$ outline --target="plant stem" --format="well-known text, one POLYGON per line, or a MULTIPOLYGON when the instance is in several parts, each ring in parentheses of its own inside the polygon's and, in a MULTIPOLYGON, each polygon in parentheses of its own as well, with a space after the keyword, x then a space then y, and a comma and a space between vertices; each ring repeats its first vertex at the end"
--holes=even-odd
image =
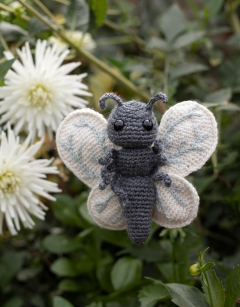
POLYGON ((50 11, 41 1, 37 0, 33 0, 38 7, 47 15, 50 19, 55 21, 55 17, 50 11))
POLYGON ((10 50, 4 38, 0 32, 0 41, 2 45, 5 50, 6 51, 10 51, 10 50))
POLYGON ((212 307, 216 307, 213 305, 213 301, 209 285, 209 280, 207 274, 207 272, 203 272, 205 273, 202 273, 206 282, 207 286, 207 290, 209 295, 210 305, 212 307))
POLYGON ((53 0, 56 2, 66 5, 70 5, 70 1, 66 0, 53 0))
MULTIPOLYGON (((213 301, 209 285, 210 284, 209 281, 208 277, 207 272, 202 272, 201 275, 201 279, 202 287, 204 290, 204 285, 203 285, 204 283, 207 289, 210 302, 210 306, 212 307, 216 307, 213 305, 213 301)), ((201 266, 202 268, 205 263, 205 261, 200 259, 199 258, 199 262, 200 268, 201 266)))
POLYGON ((114 30, 122 33, 128 36, 129 40, 130 40, 136 43, 142 47, 145 47, 146 45, 145 41, 140 38, 134 34, 129 35, 129 32, 123 29, 113 22, 107 19, 104 21, 104 25, 105 25, 114 30))
POLYGON ((233 0, 228 0, 228 6, 226 6, 227 13, 228 13, 231 24, 234 32, 236 33, 240 33, 240 22, 237 14, 235 10, 237 9, 237 5, 233 6, 234 4, 235 3, 231 1, 233 0))
POLYGON ((217 149, 216 149, 212 155, 211 159, 213 167, 213 173, 215 177, 218 177, 219 173, 219 171, 217 169, 218 164, 217 149))
POLYGON ((164 91, 166 94, 167 96, 168 94, 168 83, 169 67, 169 55, 166 54, 165 60, 164 71, 164 77, 165 81, 164 86, 164 91))
POLYGON ((9 7, 10 6, 8 6, 4 4, 0 3, 0 8, 5 11, 12 12, 14 12, 14 9, 9 7))
POLYGON ((240 23, 238 17, 238 15, 234 12, 230 14, 230 20, 231 22, 235 33, 240 33, 240 23))
POLYGON ((177 283, 178 281, 177 270, 176 265, 175 261, 176 263, 176 254, 175 243, 173 240, 172 245, 172 256, 171 254, 173 268, 173 272, 174 282, 177 283))

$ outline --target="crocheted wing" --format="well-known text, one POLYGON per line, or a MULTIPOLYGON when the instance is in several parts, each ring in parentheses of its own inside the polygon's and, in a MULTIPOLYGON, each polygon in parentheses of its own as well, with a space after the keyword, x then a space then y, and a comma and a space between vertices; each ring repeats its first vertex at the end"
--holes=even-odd
POLYGON ((166 187, 163 182, 156 183, 157 199, 156 204, 153 210, 152 220, 156 223, 164 227, 169 228, 178 228, 183 227, 190 224, 197 215, 198 208, 199 202, 199 197, 195 188, 188 181, 183 178, 179 176, 174 174, 170 174, 172 181, 171 187, 166 187))
POLYGON ((126 228, 126 224, 123 215, 122 207, 120 203, 119 199, 109 186, 103 191, 96 186, 92 190, 88 198, 87 206, 89 213, 94 221, 101 227, 114 230, 121 230, 126 228))
POLYGON ((82 181, 87 185, 92 188, 101 182, 101 166, 98 162, 99 158, 104 156, 106 149, 113 146, 110 142, 106 135, 106 130, 107 122, 101 114, 88 108, 74 111, 65 118, 60 125, 57 131, 56 142, 59 155, 67 167, 82 181))
POLYGON ((56 137, 56 142, 59 155, 67 167, 82 181, 92 189, 87 204, 89 213, 95 222, 101 227, 116 230, 125 229, 125 223, 122 214, 122 209, 118 197, 114 194, 109 186, 103 191, 99 189, 99 184, 101 181, 101 170, 102 166, 98 163, 98 159, 104 156, 107 149, 115 147, 108 138, 106 132, 107 122, 105 118, 99 113, 87 108, 74 111, 67 116, 59 126, 56 137))
POLYGON ((161 138, 163 147, 163 153, 168 157, 168 165, 159 168, 160 172, 175 174, 184 177, 201 168, 211 156, 215 149, 217 144, 217 123, 212 113, 205 107, 194 101, 185 101, 172 106, 163 116, 159 128, 158 137, 161 138))

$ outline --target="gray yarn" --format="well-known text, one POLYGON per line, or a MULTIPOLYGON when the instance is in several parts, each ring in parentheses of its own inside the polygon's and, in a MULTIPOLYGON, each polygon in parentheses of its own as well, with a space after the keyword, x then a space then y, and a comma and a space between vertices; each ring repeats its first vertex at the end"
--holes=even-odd
POLYGON ((131 240, 135 243, 139 244, 143 244, 149 236, 151 223, 152 211, 157 199, 155 181, 163 181, 166 187, 171 187, 171 179, 168 175, 158 171, 158 167, 167 164, 167 157, 162 153, 162 140, 156 139, 158 131, 158 124, 152 110, 154 103, 160 100, 167 102, 167 98, 165 94, 159 93, 152 98, 147 105, 143 103, 133 100, 125 103, 116 95, 112 93, 108 93, 103 96, 99 102, 101 108, 105 108, 105 101, 110 98, 115 100, 118 104, 116 108, 112 110, 108 120, 107 133, 109 138, 114 144, 123 147, 120 150, 112 149, 106 153, 104 157, 99 159, 99 163, 103 166, 101 173, 102 181, 99 186, 102 191, 110 184, 113 192, 119 197, 127 227, 127 231, 131 240), (124 124, 122 130, 116 131, 113 124, 120 119, 124 124), (150 120, 153 126, 150 131, 144 128, 143 123, 146 120, 150 120))
POLYGON ((108 93, 104 95, 100 98, 99 103, 101 109, 105 109, 106 105, 106 100, 111 99, 115 100, 118 104, 120 107, 123 103, 123 102, 121 98, 115 94, 113 93, 108 93))
POLYGON ((153 97, 151 98, 146 107, 148 110, 152 110, 153 109, 153 105, 158 101, 162 100, 165 104, 166 102, 167 104, 168 100, 167 96, 163 93, 158 93, 153 97))

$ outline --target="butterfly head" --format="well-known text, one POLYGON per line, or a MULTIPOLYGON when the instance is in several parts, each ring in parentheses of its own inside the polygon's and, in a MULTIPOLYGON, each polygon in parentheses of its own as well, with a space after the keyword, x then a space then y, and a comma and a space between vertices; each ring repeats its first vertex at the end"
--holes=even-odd
POLYGON ((101 108, 104 109, 105 107, 105 103, 107 99, 113 99, 118 103, 117 107, 113 109, 110 115, 108 120, 107 133, 110 140, 116 145, 126 148, 136 149, 141 148, 145 148, 149 146, 153 143, 157 136, 158 128, 158 124, 153 112, 153 106, 156 101, 162 100, 165 104, 167 101, 167 97, 164 93, 159 93, 154 96, 150 100, 147 104, 133 100, 128 102, 123 103, 120 97, 119 97, 113 93, 108 93, 101 97, 99 103, 101 108))

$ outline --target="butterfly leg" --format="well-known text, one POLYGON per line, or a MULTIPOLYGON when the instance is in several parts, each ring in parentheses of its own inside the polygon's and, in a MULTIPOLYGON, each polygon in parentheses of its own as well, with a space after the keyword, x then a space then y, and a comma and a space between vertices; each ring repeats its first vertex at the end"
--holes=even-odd
POLYGON ((152 149, 156 156, 156 161, 159 166, 162 166, 167 164, 167 157, 162 153, 163 149, 162 141, 159 137, 159 139, 156 139, 152 148, 152 149))
POLYGON ((162 140, 159 138, 155 140, 152 148, 153 151, 158 154, 158 153, 162 152, 163 149, 162 140))
POLYGON ((105 165, 109 164, 111 159, 114 159, 115 156, 117 151, 115 149, 111 149, 107 151, 104 157, 103 157, 98 160, 99 164, 104 165, 105 165))
POLYGON ((119 174, 115 174, 113 178, 111 183, 111 187, 114 193, 120 198, 122 206, 125 207, 128 205, 128 198, 127 194, 124 190, 120 188, 121 182, 121 175, 119 174))
POLYGON ((162 173, 164 172, 157 172, 153 174, 152 179, 154 181, 163 181, 166 187, 170 187, 172 182, 172 181, 169 175, 167 174, 162 173))
POLYGON ((101 171, 101 176, 103 181, 99 184, 99 188, 100 190, 104 190, 107 186, 108 185, 111 183, 111 178, 110 173, 114 172, 116 170, 116 166, 115 166, 114 162, 113 162, 108 165, 104 166, 101 171))

